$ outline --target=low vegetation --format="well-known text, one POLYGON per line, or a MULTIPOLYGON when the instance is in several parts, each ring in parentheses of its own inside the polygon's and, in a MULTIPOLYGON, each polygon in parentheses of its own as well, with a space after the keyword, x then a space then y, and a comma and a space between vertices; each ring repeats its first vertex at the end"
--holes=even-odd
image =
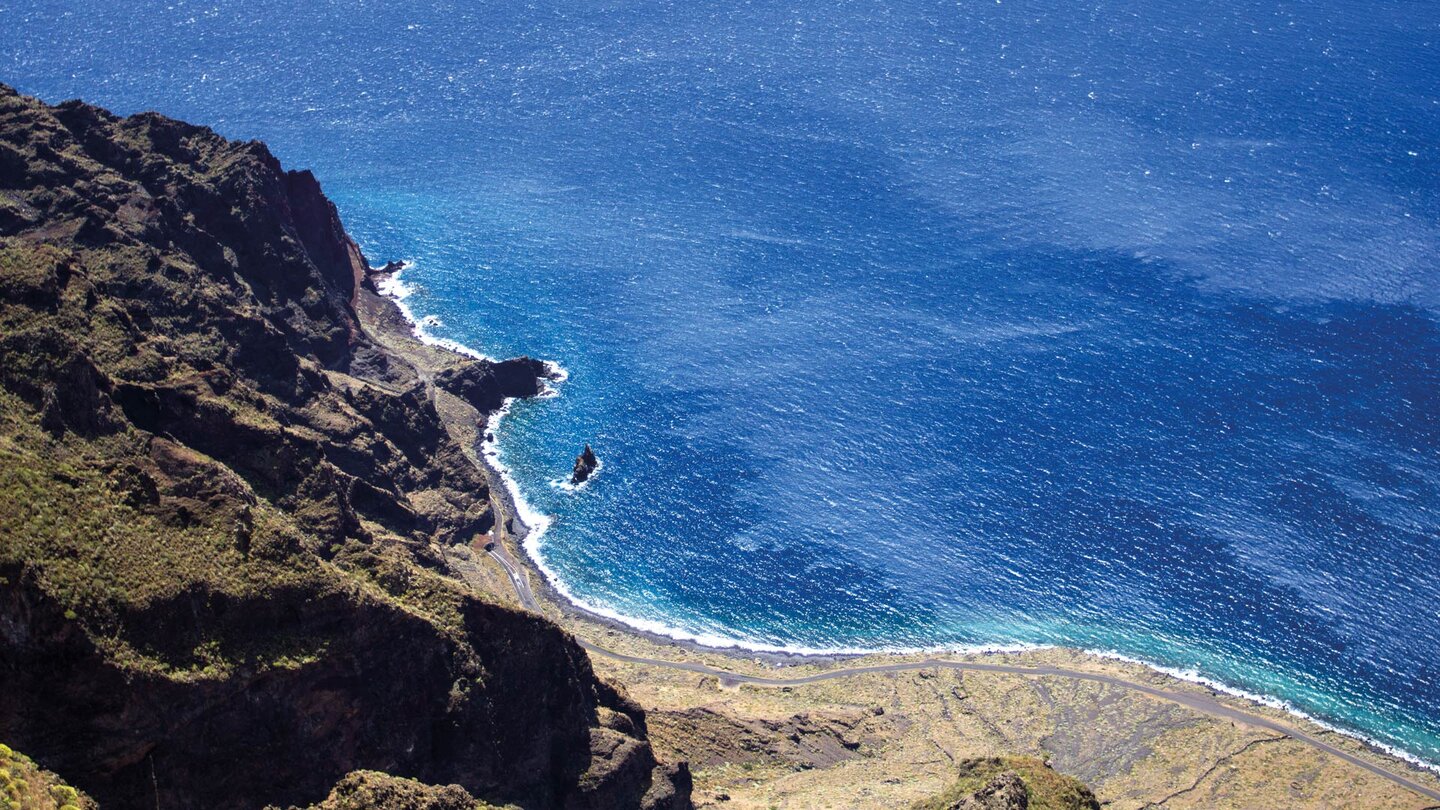
POLYGON ((4 744, 0 744, 0 807, 4 810, 95 810, 96 805, 89 797, 67 784, 56 775, 39 768, 33 761, 4 744))
POLYGON ((964 808, 1011 810, 1003 804, 985 804, 975 798, 1007 774, 1015 774, 1023 785, 1027 803, 1014 806, 1016 810, 1099 810, 1100 805, 1093 793, 1081 782, 1054 771, 1042 760, 1032 757, 988 757, 967 759, 958 763, 956 781, 940 795, 915 804, 912 810, 948 810, 964 808))

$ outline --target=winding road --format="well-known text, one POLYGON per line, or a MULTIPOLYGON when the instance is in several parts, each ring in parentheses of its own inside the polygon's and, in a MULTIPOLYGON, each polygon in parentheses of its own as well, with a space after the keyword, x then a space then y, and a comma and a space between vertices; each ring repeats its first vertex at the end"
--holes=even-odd
MULTIPOLYGON (((815 674, 791 678, 766 677, 733 672, 698 663, 673 661, 618 653, 577 638, 578 642, 587 652, 627 663, 651 666, 713 676, 728 684, 746 684, 765 687, 782 687, 802 685, 865 674, 892 673, 931 669, 995 673, 1028 676, 1051 676, 1091 682, 1128 689, 1208 715, 1272 731, 1306 744, 1433 800, 1440 801, 1440 790, 1432 789, 1274 719, 1241 710, 1204 695, 1164 689, 1109 675, 1050 666, 1021 666, 935 659, 836 668, 815 674)), ((539 604, 528 582, 504 547, 498 543, 488 550, 505 570, 523 606, 539 614, 539 604)))

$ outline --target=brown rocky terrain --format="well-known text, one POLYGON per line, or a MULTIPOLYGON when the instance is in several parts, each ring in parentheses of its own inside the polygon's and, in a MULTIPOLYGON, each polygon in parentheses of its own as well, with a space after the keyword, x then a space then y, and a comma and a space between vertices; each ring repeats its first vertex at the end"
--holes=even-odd
MULTIPOLYGON (((800 807, 846 810, 906 807, 953 794, 956 776, 972 762, 1002 758, 1015 771, 1024 760, 1049 766, 1037 776, 1062 775, 1083 781, 1105 807, 1120 810, 1182 809, 1430 810, 1438 801, 1275 730, 1209 714, 1133 689, 1058 675, 970 672, 924 667, 902 672, 873 672, 790 686, 762 686, 682 669, 641 664, 592 652, 593 665, 606 677, 625 683, 629 694, 646 708, 650 737, 662 759, 689 759, 694 772, 696 806, 730 810, 800 807)), ((1175 693, 1202 696, 1296 728, 1434 792, 1440 786, 1434 775, 1337 733, 1261 705, 1221 695, 1141 666, 1062 648, 1015 653, 940 656, 950 660, 1095 673, 1175 693)), ((580 638, 618 654, 773 678, 802 678, 851 667, 896 664, 935 656, 878 656, 840 660, 777 658, 699 649, 679 643, 648 639, 560 609, 552 603, 544 608, 580 638)), ((975 792, 984 785, 970 780, 965 790, 975 792)))
POLYGON ((366 263, 313 176, 284 169, 262 144, 230 142, 209 130, 148 113, 123 119, 77 101, 50 106, 0 85, 0 738, 109 807, 352 806, 367 794, 407 798, 394 806, 445 807, 464 798, 539 808, 689 807, 688 772, 656 763, 639 706, 593 674, 588 658, 568 634, 541 617, 506 606, 447 575, 446 551, 493 530, 496 514, 485 476, 472 462, 475 425, 506 397, 535 394, 544 365, 526 359, 491 364, 425 348, 394 326, 399 314, 370 290, 366 263), (340 781, 360 769, 447 786, 428 798, 407 782, 340 781), (469 428, 454 429, 441 412, 468 417, 469 428))
POLYGON ((954 783, 938 795, 916 803, 912 810, 1100 810, 1101 804, 1086 786, 1074 779, 1057 773, 1041 760, 1027 757, 984 757, 965 760, 956 764, 957 777, 954 783))

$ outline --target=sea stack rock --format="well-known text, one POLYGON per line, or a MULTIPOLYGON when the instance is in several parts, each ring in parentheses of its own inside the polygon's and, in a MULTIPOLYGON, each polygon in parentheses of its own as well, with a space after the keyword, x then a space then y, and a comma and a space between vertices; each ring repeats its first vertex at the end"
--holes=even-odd
POLYGON ((577 485, 587 480, 594 472, 598 466, 598 459, 590 446, 586 444, 582 453, 576 459, 570 483, 577 485))

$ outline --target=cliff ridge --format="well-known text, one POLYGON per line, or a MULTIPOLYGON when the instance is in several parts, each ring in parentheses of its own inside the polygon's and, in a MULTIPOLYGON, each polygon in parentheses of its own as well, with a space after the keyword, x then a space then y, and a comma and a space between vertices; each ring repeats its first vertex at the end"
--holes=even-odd
POLYGON ((638 706, 595 677, 585 654, 569 635, 541 617, 506 607, 449 575, 443 549, 491 531, 497 514, 485 475, 448 418, 458 397, 478 422, 508 397, 536 394, 545 366, 529 359, 488 364, 421 346, 367 282, 367 264, 311 173, 285 170, 261 143, 229 141, 210 130, 149 113, 122 118, 78 101, 49 106, 0 84, 0 488, 7 507, 0 516, 0 737, 107 806, 253 807, 316 804, 352 771, 374 771, 464 790, 479 800, 540 808, 689 807, 686 770, 656 763, 638 706), (408 340, 431 364, 406 356, 408 340))

